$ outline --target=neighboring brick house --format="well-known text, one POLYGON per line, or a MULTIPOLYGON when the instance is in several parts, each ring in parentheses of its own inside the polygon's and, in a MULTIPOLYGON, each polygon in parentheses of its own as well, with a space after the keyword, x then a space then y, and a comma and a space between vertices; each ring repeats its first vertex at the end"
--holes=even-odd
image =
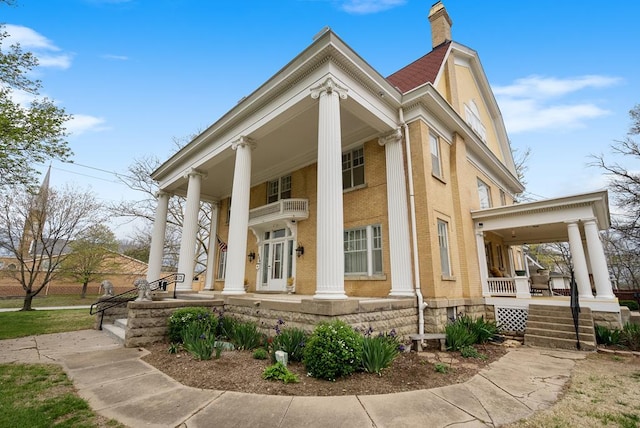
MULTIPOLYGON (((160 277, 168 199, 173 193, 187 198, 178 272, 193 272, 198 210, 201 202, 212 203, 213 215, 205 289, 220 291, 223 296, 242 296, 248 293, 286 293, 294 285, 296 295, 313 296, 313 301, 340 301, 352 297, 414 298, 419 309, 425 301, 427 321, 437 331, 449 316, 468 311, 484 312, 486 308, 526 306, 532 298, 527 282, 517 282, 516 271, 525 269, 520 248, 523 243, 570 242, 581 299, 594 309, 619 315, 619 307, 612 292, 598 230, 610 227, 607 194, 601 191, 514 206, 515 197, 522 191, 502 117, 476 51, 451 40, 451 20, 440 1, 430 11, 432 51, 387 77, 381 75, 328 28, 317 35, 311 45, 152 173, 159 185, 158 206, 152 241, 148 281, 160 277), (591 293, 590 278, 595 281, 596 297, 591 293)), ((194 286, 189 276, 177 289, 191 290, 194 286)))

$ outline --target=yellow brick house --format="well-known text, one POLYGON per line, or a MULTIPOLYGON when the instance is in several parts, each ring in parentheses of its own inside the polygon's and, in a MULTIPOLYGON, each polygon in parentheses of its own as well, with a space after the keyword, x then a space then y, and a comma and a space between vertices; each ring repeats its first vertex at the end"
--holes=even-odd
MULTIPOLYGON (((410 302, 421 329, 439 331, 447 319, 460 312, 487 313, 501 307, 523 312, 532 298, 527 283, 518 280, 515 271, 525 269, 519 246, 525 243, 570 241, 573 256, 582 252, 575 266, 583 301, 594 302, 594 309, 620 316, 619 306, 612 293, 602 247, 592 239, 610 224, 606 191, 514 206, 515 197, 522 191, 502 117, 476 51, 451 40, 452 21, 440 1, 430 9, 432 51, 385 78, 328 28, 322 30, 307 48, 152 173, 160 188, 147 279, 153 281, 160 277, 168 199, 173 195, 187 196, 178 272, 193 273, 199 204, 210 203, 214 214, 211 223, 208 268, 203 288, 227 299, 294 293, 302 301, 326 304, 368 298, 410 302), (596 280, 597 297, 585 282, 596 280), (502 280, 497 282, 490 275, 497 268, 502 280)), ((188 291, 194 288, 190 274, 177 290, 188 291)))

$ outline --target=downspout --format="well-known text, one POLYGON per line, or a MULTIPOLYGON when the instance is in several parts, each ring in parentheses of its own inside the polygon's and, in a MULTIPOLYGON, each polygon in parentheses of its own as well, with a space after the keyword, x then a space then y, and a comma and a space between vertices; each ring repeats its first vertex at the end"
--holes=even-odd
POLYGON ((418 306, 418 332, 420 335, 424 334, 424 310, 428 305, 424 303, 424 299, 421 290, 419 263, 417 237, 416 214, 412 162, 411 157, 410 140, 408 126, 404 120, 403 109, 399 108, 399 115, 400 123, 403 128, 405 137, 405 145, 409 183, 410 218, 411 224, 412 246, 415 288, 418 306))

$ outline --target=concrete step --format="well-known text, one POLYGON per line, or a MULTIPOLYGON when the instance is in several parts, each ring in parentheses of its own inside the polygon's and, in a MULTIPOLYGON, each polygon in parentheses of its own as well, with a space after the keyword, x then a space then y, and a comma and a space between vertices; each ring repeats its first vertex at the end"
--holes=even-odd
POLYGON ((119 318, 121 319, 116 319, 113 324, 115 324, 114 325, 126 330, 128 319, 126 318, 119 318))
MULTIPOLYGON (((528 313, 531 315, 541 316, 560 317, 571 317, 572 313, 571 308, 567 306, 558 306, 560 307, 547 306, 543 307, 532 305, 529 308, 528 313)), ((590 308, 580 308, 580 316, 591 317, 591 312, 590 308)))
MULTIPOLYGON (((571 316, 567 317, 559 317, 541 316, 528 314, 527 319, 528 322, 539 322, 557 324, 569 325, 573 326, 573 319, 571 316)), ((591 317, 584 316, 580 316, 578 320, 579 326, 592 327, 593 321, 591 317)))
MULTIPOLYGON (((525 339, 527 334, 552 338, 575 339, 576 335, 575 331, 565 331, 554 329, 530 328, 528 325, 525 334, 525 339)), ((595 336, 592 330, 591 332, 580 332, 579 335, 581 340, 590 341, 595 341, 595 336)))
POLYGON ((103 324, 102 329, 105 333, 113 338, 119 342, 123 344, 125 343, 125 328, 114 324, 103 324))
MULTIPOLYGON (((575 333, 575 329, 572 321, 569 323, 560 323, 544 321, 536 321, 527 319, 527 328, 546 329, 554 329, 560 331, 569 331, 575 333)), ((594 329, 592 325, 586 324, 578 324, 578 332, 590 334, 593 333, 594 329)))
MULTIPOLYGON (((577 342, 575 338, 571 339, 552 338, 525 333, 525 345, 529 346, 560 349, 577 350, 577 342)), ((585 351, 596 351, 596 345, 594 341, 581 341, 580 342, 581 347, 580 350, 585 351)))

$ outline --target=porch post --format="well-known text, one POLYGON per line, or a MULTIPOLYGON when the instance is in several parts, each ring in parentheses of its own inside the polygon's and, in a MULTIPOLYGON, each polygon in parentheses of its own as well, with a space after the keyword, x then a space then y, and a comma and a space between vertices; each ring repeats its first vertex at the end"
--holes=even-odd
POLYGON ((206 275, 204 287, 205 290, 214 290, 214 278, 217 242, 216 235, 217 237, 217 225, 219 202, 215 201, 210 204, 211 208, 211 217, 209 234, 208 245, 208 252, 206 271, 206 275))
POLYGON ((476 239, 479 268, 480 279, 482 287, 482 295, 485 297, 490 297, 491 295, 488 285, 488 272, 486 255, 484 239, 484 234, 482 230, 476 228, 476 239))
POLYGON ((236 152, 235 164, 231 202, 231 216, 229 224, 229 231, 227 255, 227 264, 224 288, 222 294, 229 295, 236 295, 245 294, 244 284, 249 212, 251 171, 251 152, 255 147, 255 143, 247 137, 242 137, 231 146, 236 152))
POLYGON ((185 275, 184 282, 176 284, 176 289, 186 291, 192 290, 192 286, 195 262, 196 238, 198 231, 198 217, 200 205, 200 194, 201 182, 203 174, 195 169, 191 169, 185 176, 188 180, 188 185, 182 232, 178 265, 178 272, 185 275))
POLYGON ((391 284, 391 290, 388 296, 415 296, 412 277, 410 244, 411 238, 409 231, 408 219, 407 190, 402 145, 401 147, 402 133, 399 127, 389 135, 379 139, 379 144, 385 147, 388 213, 391 284))
POLYGON ((160 191, 156 193, 157 204, 153 228, 149 257, 148 269, 146 278, 149 283, 159 279, 161 274, 163 258, 167 219, 168 207, 170 194, 160 191))
POLYGON ((615 298, 609 276, 608 269, 603 247, 600 238, 595 218, 583 220, 588 251, 596 290, 596 297, 604 299, 613 299, 615 298))
POLYGON ((567 222, 569 242, 575 277, 577 282, 579 297, 583 299, 593 299, 588 273, 588 269, 581 237, 577 221, 567 222))
POLYGON ((347 299, 344 290, 344 239, 342 177, 342 162, 340 112, 340 98, 347 99, 347 89, 338 86, 330 76, 317 87, 311 88, 311 97, 319 100, 317 182, 317 232, 316 243, 317 249, 316 288, 315 299, 347 299))

